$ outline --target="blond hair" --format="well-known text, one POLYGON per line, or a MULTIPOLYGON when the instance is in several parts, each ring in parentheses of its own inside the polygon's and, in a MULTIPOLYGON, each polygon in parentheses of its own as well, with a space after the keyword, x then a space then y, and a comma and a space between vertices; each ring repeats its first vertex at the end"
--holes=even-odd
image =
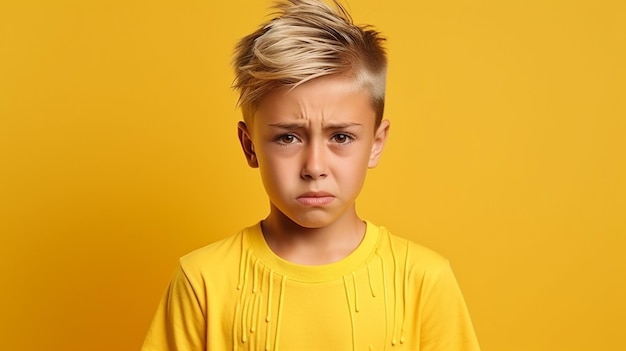
POLYGON ((260 100, 273 89, 286 86, 294 88, 303 83, 319 77, 335 74, 347 74, 354 78, 359 88, 367 90, 371 95, 373 108, 376 113, 378 125, 383 116, 387 60, 383 46, 384 38, 369 26, 358 26, 354 24, 350 15, 343 6, 334 0, 335 9, 320 0, 282 0, 274 6, 276 10, 275 17, 241 40, 236 46, 234 62, 235 74, 234 87, 240 92, 239 103, 243 111, 244 119, 248 122, 260 100))

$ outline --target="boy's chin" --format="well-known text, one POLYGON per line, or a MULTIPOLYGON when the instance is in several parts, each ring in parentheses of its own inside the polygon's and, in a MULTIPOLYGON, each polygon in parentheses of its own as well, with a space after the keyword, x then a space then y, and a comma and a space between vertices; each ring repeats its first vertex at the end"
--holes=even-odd
POLYGON ((278 219, 275 223, 285 229, 308 229, 313 230, 326 228, 334 225, 343 220, 347 219, 346 214, 341 215, 333 214, 323 210, 312 210, 305 213, 289 214, 282 212, 277 216, 272 216, 278 219))
POLYGON ((285 225, 285 227, 296 227, 304 229, 318 229, 330 226, 334 221, 330 218, 325 218, 322 216, 295 216, 291 217, 289 216, 285 216, 286 219, 286 223, 280 223, 285 225))

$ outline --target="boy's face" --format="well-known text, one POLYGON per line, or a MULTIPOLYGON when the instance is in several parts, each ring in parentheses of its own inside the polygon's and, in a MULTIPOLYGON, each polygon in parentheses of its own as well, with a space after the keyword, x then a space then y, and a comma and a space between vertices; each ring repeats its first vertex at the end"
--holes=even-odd
POLYGON ((377 129, 375 122, 376 118, 368 91, 357 89, 353 80, 338 76, 328 76, 309 81, 288 92, 287 88, 279 89, 270 93, 261 100, 249 126, 241 122, 239 126, 239 135, 242 146, 250 166, 259 167, 263 183, 271 203, 270 217, 287 218, 298 225, 307 228, 319 228, 326 227, 339 221, 356 219, 355 200, 362 187, 367 169, 376 166, 386 140, 389 122, 384 120, 377 129))

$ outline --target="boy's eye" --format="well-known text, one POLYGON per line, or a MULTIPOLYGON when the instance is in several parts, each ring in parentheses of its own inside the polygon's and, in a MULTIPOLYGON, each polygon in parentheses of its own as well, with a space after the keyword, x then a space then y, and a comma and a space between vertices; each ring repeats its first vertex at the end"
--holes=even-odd
POLYGON ((285 135, 281 135, 276 138, 277 141, 282 144, 291 144, 297 142, 297 137, 291 134, 283 134, 285 135))
POLYGON ((341 144, 345 144, 351 142, 353 139, 353 137, 347 134, 341 133, 340 133, 333 135, 333 137, 332 138, 334 142, 341 144))

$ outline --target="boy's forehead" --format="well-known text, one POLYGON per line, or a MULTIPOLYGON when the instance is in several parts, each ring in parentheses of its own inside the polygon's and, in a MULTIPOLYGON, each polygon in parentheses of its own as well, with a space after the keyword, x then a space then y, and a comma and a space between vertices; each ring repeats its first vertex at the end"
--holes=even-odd
POLYGON ((298 121, 304 126, 312 120, 321 121, 327 123, 347 123, 356 117, 365 115, 374 119, 375 114, 370 93, 361 87, 354 80, 341 77, 322 77, 304 83, 294 88, 284 86, 272 90, 261 99, 255 111, 255 118, 261 118, 270 123, 281 120, 287 120, 298 121))

